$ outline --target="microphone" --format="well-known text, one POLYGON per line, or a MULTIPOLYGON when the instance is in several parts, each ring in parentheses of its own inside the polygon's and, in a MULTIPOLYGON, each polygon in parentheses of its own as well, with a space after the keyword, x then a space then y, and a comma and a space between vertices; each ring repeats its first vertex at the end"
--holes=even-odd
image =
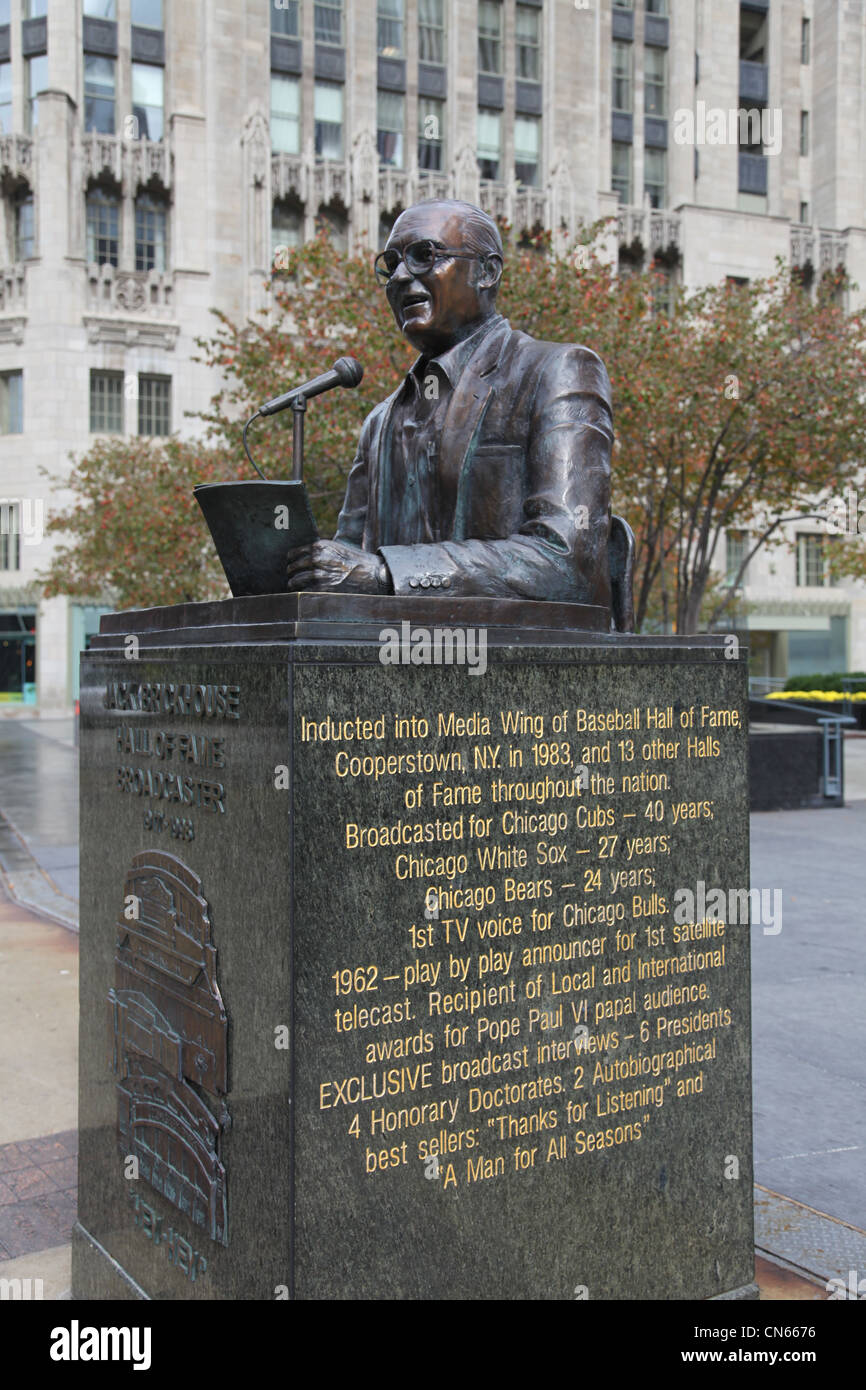
POLYGON ((290 407, 301 398, 305 400, 339 386, 351 388, 357 387, 363 378, 364 370, 362 366, 356 359, 346 356, 339 359, 330 370, 300 386, 263 404, 257 412, 259 416, 269 416, 290 407))

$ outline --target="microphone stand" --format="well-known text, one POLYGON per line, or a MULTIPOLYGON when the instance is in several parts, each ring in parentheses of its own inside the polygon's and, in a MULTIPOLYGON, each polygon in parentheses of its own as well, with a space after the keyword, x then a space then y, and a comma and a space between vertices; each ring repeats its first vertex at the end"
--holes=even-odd
POLYGON ((243 449, 260 481, 201 484, 193 492, 203 512, 234 597, 286 593, 286 564, 289 553, 315 541, 318 533, 303 480, 305 415, 309 398, 339 385, 351 387, 359 385, 364 370, 354 358, 340 358, 332 370, 261 406, 242 428, 243 449), (292 454, 292 479, 269 481, 253 458, 248 441, 248 432, 254 421, 290 407, 293 413, 292 454))
MULTIPOLYGON (((292 453, 293 458, 292 479, 298 482, 302 481, 304 445, 304 420, 307 407, 307 398, 300 394, 291 404, 293 415, 293 430, 292 453)), ((265 476, 252 456, 247 441, 247 433, 251 424, 261 416, 259 411, 247 421, 243 431, 243 447, 250 462, 262 480, 266 481, 265 476)))
POLYGON ((307 402, 304 396, 300 395, 292 403, 291 407, 293 415, 293 465, 292 476, 294 481, 302 481, 304 442, 304 424, 307 402))

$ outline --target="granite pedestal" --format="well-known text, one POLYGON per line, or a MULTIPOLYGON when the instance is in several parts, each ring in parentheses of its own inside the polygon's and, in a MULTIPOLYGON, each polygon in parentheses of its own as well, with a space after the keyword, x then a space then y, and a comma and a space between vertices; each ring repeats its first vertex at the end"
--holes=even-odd
POLYGON ((110 615, 81 666, 81 1051, 79 1224, 74 1234, 73 1297, 177 1299, 701 1299, 742 1293, 753 1280, 748 884, 747 684, 745 658, 721 638, 611 637, 597 612, 548 606, 493 601, 360 599, 348 611, 325 594, 238 600, 110 615))

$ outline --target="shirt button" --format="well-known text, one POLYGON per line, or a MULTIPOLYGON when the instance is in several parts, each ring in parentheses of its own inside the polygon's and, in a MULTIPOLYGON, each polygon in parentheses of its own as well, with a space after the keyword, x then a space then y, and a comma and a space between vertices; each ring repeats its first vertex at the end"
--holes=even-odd
POLYGON ((434 576, 431 580, 432 587, 439 588, 441 583, 441 578, 438 576, 434 576))
POLYGON ((426 589, 430 587, 431 581, 429 576, 424 576, 421 580, 421 587, 426 589))
POLYGON ((409 586, 412 588, 417 588, 419 584, 417 577, 413 577, 409 579, 409 586))

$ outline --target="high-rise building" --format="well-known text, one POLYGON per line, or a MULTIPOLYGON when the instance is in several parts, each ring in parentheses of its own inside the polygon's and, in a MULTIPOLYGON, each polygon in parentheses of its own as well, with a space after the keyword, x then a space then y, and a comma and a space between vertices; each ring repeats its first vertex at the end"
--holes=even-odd
MULTIPOLYGON (((240 319, 262 307, 274 250, 311 236, 320 223, 345 247, 377 250, 400 208, 437 193, 477 202, 521 232, 549 228, 556 250, 569 246, 580 223, 611 217, 611 252, 630 264, 656 262, 685 286, 769 274, 780 255, 812 280, 839 266, 866 287, 866 6, 846 0, 29 0, 0 1, 0 699, 35 697, 43 709, 65 707, 75 695, 77 656, 99 611, 64 599, 41 601, 34 580, 48 553, 39 533, 46 511, 69 500, 62 490, 50 492, 41 468, 58 475, 101 434, 192 434, 217 382, 194 358, 194 338, 212 333, 212 306, 240 319)), ((750 622, 767 673, 866 664, 866 600, 861 586, 826 587, 826 538, 818 523, 805 523, 790 556, 757 559, 746 592, 762 609, 750 622)), ((729 572, 743 538, 734 532, 720 565, 729 572)))

